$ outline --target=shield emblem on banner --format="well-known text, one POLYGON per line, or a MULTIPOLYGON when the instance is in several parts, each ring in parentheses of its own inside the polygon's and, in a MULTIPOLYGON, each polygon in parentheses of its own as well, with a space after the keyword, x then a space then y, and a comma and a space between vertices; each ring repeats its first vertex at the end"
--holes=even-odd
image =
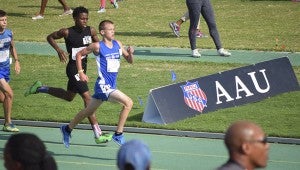
POLYGON ((207 99, 206 95, 201 89, 198 83, 199 82, 192 82, 194 83, 188 82, 184 85, 180 86, 183 92, 184 96, 184 100, 185 102, 189 107, 202 113, 202 112, 207 105, 207 99))

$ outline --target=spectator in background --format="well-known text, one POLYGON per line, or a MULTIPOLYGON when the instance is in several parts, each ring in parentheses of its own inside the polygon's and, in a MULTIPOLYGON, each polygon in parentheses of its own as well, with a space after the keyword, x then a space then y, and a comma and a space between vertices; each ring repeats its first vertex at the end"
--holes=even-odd
POLYGON ((4 151, 4 165, 7 170, 56 170, 57 166, 55 161, 53 157, 48 153, 44 144, 36 135, 27 133, 20 133, 18 134, 12 135, 8 140, 5 146, 4 151))
POLYGON ((230 126, 226 132, 224 141, 229 153, 229 160, 224 164, 217 170, 252 170, 256 168, 262 168, 267 166, 268 154, 269 148, 269 144, 267 143, 267 139, 263 130, 259 126, 252 122, 246 121, 237 121, 230 126))
POLYGON ((119 169, 120 170, 150 170, 151 166, 151 154, 150 150, 147 145, 142 142, 143 141, 137 140, 136 139, 127 142, 123 145, 120 148, 117 154, 117 165, 119 169))
POLYGON ((186 0, 186 4, 188 8, 190 20, 189 35, 189 39, 192 52, 192 56, 197 58, 202 56, 201 55, 196 46, 196 40, 197 26, 199 21, 200 15, 201 14, 205 20, 208 26, 210 35, 212 38, 215 44, 217 51, 220 56, 229 56, 232 54, 231 53, 224 49, 222 46, 217 28, 215 20, 214 12, 211 4, 210 0, 186 0))
MULTIPOLYGON (((100 7, 98 11, 96 12, 99 13, 105 13, 106 11, 106 0, 100 0, 100 7)), ((110 2, 114 7, 115 8, 116 8, 117 10, 118 6, 117 0, 110 0, 110 2)))
MULTIPOLYGON (((31 18, 34 20, 44 19, 44 14, 46 6, 48 2, 48 0, 41 0, 41 2, 40 11, 34 16, 31 18)), ((71 15, 73 11, 70 7, 69 8, 65 0, 58 0, 59 2, 63 7, 64 11, 60 16, 71 15)))
MULTIPOLYGON (((189 13, 188 11, 181 17, 180 18, 180 19, 175 22, 173 22, 169 23, 169 25, 173 32, 177 37, 180 37, 180 28, 182 23, 185 22, 190 19, 189 17, 189 13)), ((201 32, 200 27, 200 18, 199 16, 199 21, 197 27, 196 37, 199 38, 203 38, 207 37, 206 35, 201 32)))
POLYGON ((17 75, 18 74, 19 74, 21 69, 20 64, 16 50, 13 38, 13 32, 9 29, 5 28, 7 27, 7 14, 4 10, 0 10, 0 102, 3 103, 3 108, 5 123, 4 121, 3 131, 12 132, 17 132, 20 130, 12 123, 11 119, 13 100, 13 91, 10 85, 9 86, 10 76, 10 53, 13 57, 15 62, 14 69, 17 75))

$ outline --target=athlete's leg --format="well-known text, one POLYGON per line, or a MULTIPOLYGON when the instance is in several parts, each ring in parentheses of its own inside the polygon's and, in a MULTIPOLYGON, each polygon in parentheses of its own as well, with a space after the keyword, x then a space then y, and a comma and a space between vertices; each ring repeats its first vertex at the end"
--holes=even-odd
POLYGON ((201 13, 207 24, 209 29, 210 34, 215 44, 217 50, 218 50, 223 47, 222 46, 219 35, 216 24, 215 17, 214 13, 213 8, 209 0, 204 0, 204 2, 201 13))
POLYGON ((119 119, 116 131, 118 133, 122 133, 125 125, 125 123, 130 111, 131 111, 133 104, 133 103, 132 99, 127 96, 127 95, 122 92, 118 90, 116 90, 112 92, 109 97, 109 101, 116 102, 117 102, 123 105, 122 109, 119 116, 119 119))
POLYGON ((202 17, 199 17, 199 20, 197 26, 197 30, 201 31, 200 30, 200 18, 202 17))
POLYGON ((201 5, 202 1, 191 1, 187 0, 186 2, 189 12, 190 21, 189 34, 190 45, 192 50, 193 50, 197 49, 196 44, 196 40, 197 26, 199 21, 201 10, 201 5))
POLYGON ((45 10, 48 0, 41 0, 41 5, 39 15, 44 16, 45 10))
MULTIPOLYGON (((94 132, 95 137, 98 138, 99 138, 99 137, 102 133, 101 128, 100 128, 97 120, 96 115, 94 112, 92 115, 88 116, 88 119, 94 132)), ((80 94, 84 102, 84 106, 87 107, 90 102, 92 98, 89 92, 90 91, 87 91, 82 94, 80 94)))
POLYGON ((72 121, 71 119, 71 121, 68 126, 69 126, 70 130, 75 129, 73 128, 77 125, 85 118, 92 115, 92 114, 96 112, 97 108, 102 104, 102 101, 94 98, 92 98, 91 101, 86 108, 85 108, 76 114, 76 115, 72 121))
POLYGON ((0 103, 3 103, 5 98, 5 96, 1 90, 0 91, 0 103))
POLYGON ((106 8, 106 0, 100 0, 100 8, 106 8))
MULTIPOLYGON (((76 93, 73 92, 68 90, 67 91, 62 88, 48 87, 49 88, 47 93, 55 97, 66 100, 67 101, 71 101, 75 98, 76 94, 76 93)), ((38 91, 42 93, 41 89, 40 91, 41 88, 38 91)))
POLYGON ((66 12, 66 11, 70 10, 70 6, 69 8, 65 0, 58 0, 61 5, 63 6, 64 12, 66 12))
MULTIPOLYGON (((179 24, 180 23, 180 26, 182 23, 183 22, 185 22, 190 19, 188 10, 180 19, 180 20, 179 20, 175 23, 179 24), (183 21, 181 23, 179 22, 181 21, 183 21)), ((199 21, 197 26, 197 30, 201 31, 200 30, 200 18, 199 16, 199 21)))
MULTIPOLYGON (((67 90, 63 89, 64 88, 59 88, 46 86, 42 86, 37 89, 37 92, 42 93, 46 93, 58 98, 68 101, 72 101, 75 97, 77 93, 77 89, 82 86, 79 86, 77 82, 77 81, 71 80, 69 78, 67 86, 67 90)), ((87 89, 86 92, 88 89, 86 86, 87 89)))
POLYGON ((176 24, 179 26, 181 26, 182 23, 187 21, 188 19, 189 21, 189 15, 188 10, 187 12, 182 15, 184 16, 181 16, 179 20, 176 21, 176 24))
POLYGON ((5 122, 4 124, 6 125, 11 124, 11 114, 12 108, 13 96, 13 92, 10 86, 3 77, 1 80, 0 78, 0 84, 1 98, 1 102, 3 102, 3 106, 5 122))
POLYGON ((187 12, 183 14, 183 15, 180 19, 184 22, 185 22, 190 19, 188 10, 187 12))

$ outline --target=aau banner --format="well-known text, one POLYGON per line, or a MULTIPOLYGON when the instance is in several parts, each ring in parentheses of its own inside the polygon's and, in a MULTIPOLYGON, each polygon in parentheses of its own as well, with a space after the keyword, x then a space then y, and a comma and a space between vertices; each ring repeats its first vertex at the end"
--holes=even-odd
POLYGON ((209 112, 224 108, 232 107, 244 104, 261 100, 282 93, 290 91, 295 91, 300 89, 297 79, 288 58, 286 57, 263 62, 252 65, 231 70, 216 74, 198 78, 179 83, 150 90, 147 105, 144 112, 143 121, 151 123, 165 124, 173 122, 200 114, 209 112))

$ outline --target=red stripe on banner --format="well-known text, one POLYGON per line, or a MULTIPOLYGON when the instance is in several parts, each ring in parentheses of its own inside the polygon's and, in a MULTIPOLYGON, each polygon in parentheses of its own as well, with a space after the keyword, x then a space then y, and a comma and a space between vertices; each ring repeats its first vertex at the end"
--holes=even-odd
MULTIPOLYGON (((186 99, 188 100, 187 105, 192 108, 200 112, 202 112, 203 108, 203 105, 200 103, 192 101, 194 100, 186 99)), ((192 90, 194 91, 187 92, 190 93, 192 95, 199 96, 199 95, 196 90, 192 90)))
MULTIPOLYGON (((200 96, 201 98, 201 90, 200 92, 198 88, 197 90, 193 90, 193 94, 199 97, 200 96)), ((200 108, 199 109, 201 113, 204 108, 204 105, 201 103, 197 103, 197 104, 200 108)))
POLYGON ((185 99, 185 103, 191 108, 200 112, 201 112, 200 108, 199 107, 195 107, 194 101, 193 103, 192 100, 190 100, 186 98, 185 99))

